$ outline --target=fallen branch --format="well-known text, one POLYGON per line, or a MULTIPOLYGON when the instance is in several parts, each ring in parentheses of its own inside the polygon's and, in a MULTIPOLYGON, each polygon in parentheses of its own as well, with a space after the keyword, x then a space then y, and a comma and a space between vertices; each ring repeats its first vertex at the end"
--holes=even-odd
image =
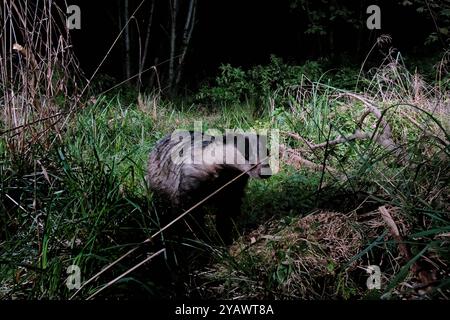
POLYGON ((291 164, 295 164, 299 166, 304 166, 315 171, 321 171, 325 169, 326 170, 330 172, 335 173, 337 172, 337 170, 331 167, 317 164, 311 161, 306 159, 296 150, 289 148, 282 144, 280 144, 280 152, 283 156, 287 155, 288 159, 291 164))
MULTIPOLYGON (((384 205, 378 208, 380 213, 383 220, 389 228, 390 232, 394 239, 398 244, 399 251, 403 258, 405 262, 409 262, 412 258, 411 252, 408 246, 404 241, 396 224, 389 211, 384 205)), ((411 270, 417 277, 421 283, 421 287, 427 287, 433 283, 435 279, 431 273, 424 269, 418 260, 411 265, 411 270)))
MULTIPOLYGON (((311 151, 329 146, 333 146, 338 144, 356 140, 361 140, 370 139, 372 135, 372 134, 368 133, 364 133, 357 129, 354 134, 353 134, 349 136, 341 136, 333 140, 317 144, 313 144, 307 141, 307 140, 296 133, 292 133, 288 132, 286 134, 291 137, 297 140, 300 140, 306 143, 311 151)), ((306 150, 302 149, 301 151, 305 152, 306 150)))
POLYGON ((306 139, 299 135, 299 134, 292 132, 285 132, 288 136, 293 138, 297 140, 303 141, 309 148, 312 148, 314 145, 306 139))
POLYGON ((365 105, 366 109, 361 117, 360 121, 358 123, 359 127, 361 128, 364 121, 368 114, 372 113, 378 120, 378 122, 381 127, 381 133, 374 136, 375 141, 390 151, 395 151, 398 155, 398 147, 394 142, 392 138, 392 131, 390 126, 386 120, 383 116, 383 114, 380 110, 377 105, 362 96, 349 92, 344 93, 344 94, 360 101, 365 105))
POLYGON ((368 133, 364 133, 357 129, 354 134, 351 135, 346 137, 345 136, 341 136, 333 140, 313 145, 309 147, 313 150, 320 148, 323 148, 329 146, 333 146, 338 144, 347 142, 355 140, 362 140, 369 139, 372 135, 368 133))
POLYGON ((305 143, 311 151, 318 149, 336 145, 356 140, 365 140, 373 138, 375 142, 379 144, 389 151, 393 151, 396 155, 400 155, 400 151, 398 147, 394 142, 392 136, 392 131, 390 126, 387 122, 379 108, 372 102, 361 96, 348 92, 347 95, 365 103, 366 108, 357 123, 357 128, 353 134, 348 136, 341 136, 333 140, 328 141, 316 144, 313 144, 303 137, 296 133, 286 132, 288 136, 305 143), (378 120, 377 126, 381 127, 381 133, 366 133, 361 131, 365 119, 369 114, 373 114, 378 120))

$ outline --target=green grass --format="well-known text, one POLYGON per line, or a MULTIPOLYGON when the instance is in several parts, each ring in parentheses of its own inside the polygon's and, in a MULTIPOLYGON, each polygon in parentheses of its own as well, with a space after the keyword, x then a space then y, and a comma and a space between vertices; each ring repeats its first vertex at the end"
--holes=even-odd
MULTIPOLYGON (((342 299, 414 296, 405 284, 418 282, 408 267, 419 260, 431 271, 441 272, 431 290, 419 297, 444 298, 449 296, 448 265, 450 256, 448 251, 450 162, 448 110, 430 114, 441 101, 432 94, 414 97, 411 78, 400 69, 401 77, 388 80, 377 76, 363 80, 368 84, 365 93, 387 112, 383 115, 391 126, 394 139, 408 157, 405 162, 399 162, 395 154, 387 151, 372 139, 343 143, 333 147, 308 150, 305 142, 288 136, 286 132, 296 133, 314 144, 352 134, 364 107, 362 103, 344 96, 345 90, 316 83, 289 89, 273 108, 250 101, 209 108, 194 104, 175 104, 153 95, 131 101, 120 96, 102 97, 76 114, 61 139, 46 151, 38 144, 31 146, 31 157, 13 156, 3 136, 0 143, 0 298, 34 298, 67 299, 74 293, 65 286, 66 268, 73 263, 81 267, 83 282, 158 230, 160 212, 144 182, 147 155, 156 141, 174 129, 183 128, 192 129, 196 120, 203 120, 203 128, 280 129, 280 142, 289 148, 303 150, 302 156, 322 168, 327 166, 335 171, 316 170, 282 159, 280 173, 267 180, 249 182, 241 216, 236 227, 241 236, 230 250, 186 240, 175 245, 182 253, 178 267, 167 266, 162 255, 123 278, 101 293, 100 298, 126 299, 136 297, 275 298, 333 298, 342 299), (376 210, 381 205, 388 206, 411 251, 410 261, 402 260, 395 242, 376 210), (346 241, 336 233, 331 244, 317 236, 330 225, 348 235, 360 234, 353 248, 340 257, 329 250, 346 241), (357 267, 382 263, 384 287, 378 292, 369 292, 365 286, 366 273, 357 267), (347 215, 350 220, 334 226, 333 221, 314 219, 324 212, 339 212, 347 215), (406 105, 389 108, 401 102, 414 103, 424 111, 406 105), (376 227, 367 226, 364 216, 376 227)), ((146 257, 148 252, 156 252, 165 243, 160 238, 135 252, 85 287, 75 298, 87 298, 102 286, 146 257)), ((361 130, 377 132, 376 117, 368 116, 361 130)))

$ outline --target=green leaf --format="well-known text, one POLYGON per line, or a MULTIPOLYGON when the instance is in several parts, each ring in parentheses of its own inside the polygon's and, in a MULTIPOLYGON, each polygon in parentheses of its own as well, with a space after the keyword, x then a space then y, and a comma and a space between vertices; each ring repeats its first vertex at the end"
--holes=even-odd
POLYGON ((447 34, 449 33, 447 28, 439 28, 439 32, 445 35, 449 35, 447 34))

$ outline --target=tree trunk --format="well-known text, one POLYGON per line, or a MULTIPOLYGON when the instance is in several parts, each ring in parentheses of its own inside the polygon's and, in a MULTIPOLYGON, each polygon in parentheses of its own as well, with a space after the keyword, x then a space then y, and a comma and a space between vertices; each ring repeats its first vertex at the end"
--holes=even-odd
POLYGON ((129 0, 124 0, 124 21, 125 25, 124 36, 125 60, 125 76, 128 80, 131 76, 131 69, 130 48, 130 36, 128 20, 129 20, 129 0))
POLYGON ((175 71, 175 64, 176 42, 176 27, 178 8, 178 0, 171 0, 170 3, 171 9, 170 7, 171 13, 171 22, 170 41, 170 45, 169 68, 169 75, 168 84, 170 93, 173 94, 174 87, 175 71))
POLYGON ((155 3, 155 1, 152 1, 151 7, 149 15, 149 19, 147 27, 146 35, 143 54, 140 62, 139 69, 139 81, 140 85, 142 84, 141 77, 141 75, 145 67, 145 64, 148 53, 148 49, 150 41, 151 28, 153 19, 153 15, 155 3))
POLYGON ((178 85, 181 79, 182 71, 186 55, 192 35, 195 24, 196 6, 197 8, 197 0, 190 0, 187 18, 185 24, 183 35, 181 51, 181 54, 179 58, 177 73, 176 81, 175 85, 178 85))

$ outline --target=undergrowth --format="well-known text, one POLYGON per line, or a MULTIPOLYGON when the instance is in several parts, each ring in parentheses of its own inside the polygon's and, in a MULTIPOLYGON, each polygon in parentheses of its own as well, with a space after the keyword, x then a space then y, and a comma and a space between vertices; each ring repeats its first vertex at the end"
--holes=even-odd
MULTIPOLYGON (((169 244, 184 253, 175 265, 169 263, 169 253, 158 256, 114 283, 97 297, 123 299, 138 297, 267 298, 291 299, 410 298, 448 298, 450 280, 448 272, 450 219, 449 188, 449 94, 439 87, 429 85, 416 74, 409 73, 398 59, 390 60, 381 67, 366 74, 357 92, 339 88, 330 81, 322 81, 320 66, 311 64, 293 69, 273 57, 270 67, 257 67, 247 73, 227 66, 223 69, 218 88, 200 91, 198 98, 220 103, 220 108, 207 108, 203 103, 175 104, 155 94, 138 95, 132 103, 120 96, 101 96, 76 113, 63 132, 53 133, 51 146, 32 144, 25 158, 11 150, 8 136, 2 135, 0 142, 0 298, 67 299, 75 293, 66 286, 67 267, 74 264, 80 267, 83 282, 159 230, 161 213, 144 181, 147 155, 156 141, 175 129, 185 128, 192 129, 195 121, 202 120, 204 128, 278 129, 280 133, 281 153, 280 172, 268 180, 251 182, 247 190, 241 218, 236 223, 237 241, 228 249, 186 239, 180 243, 169 244), (382 272, 382 285, 380 290, 367 290, 367 265, 379 265, 382 272), (414 267, 417 262, 433 281, 426 284, 414 267), (316 73, 312 79, 303 76, 310 69, 316 73), (246 77, 251 77, 260 87, 254 87, 246 77), (406 244, 409 251, 406 255, 399 242, 406 244), (258 95, 264 101, 249 98, 251 94, 258 95), (399 231, 399 235, 393 234, 393 224, 399 231), (386 122, 392 132, 387 135, 386 122), (342 139, 354 135, 354 139, 342 139)), ((163 235, 145 244, 84 287, 74 298, 82 299, 98 292, 103 285, 168 244, 163 235)))

